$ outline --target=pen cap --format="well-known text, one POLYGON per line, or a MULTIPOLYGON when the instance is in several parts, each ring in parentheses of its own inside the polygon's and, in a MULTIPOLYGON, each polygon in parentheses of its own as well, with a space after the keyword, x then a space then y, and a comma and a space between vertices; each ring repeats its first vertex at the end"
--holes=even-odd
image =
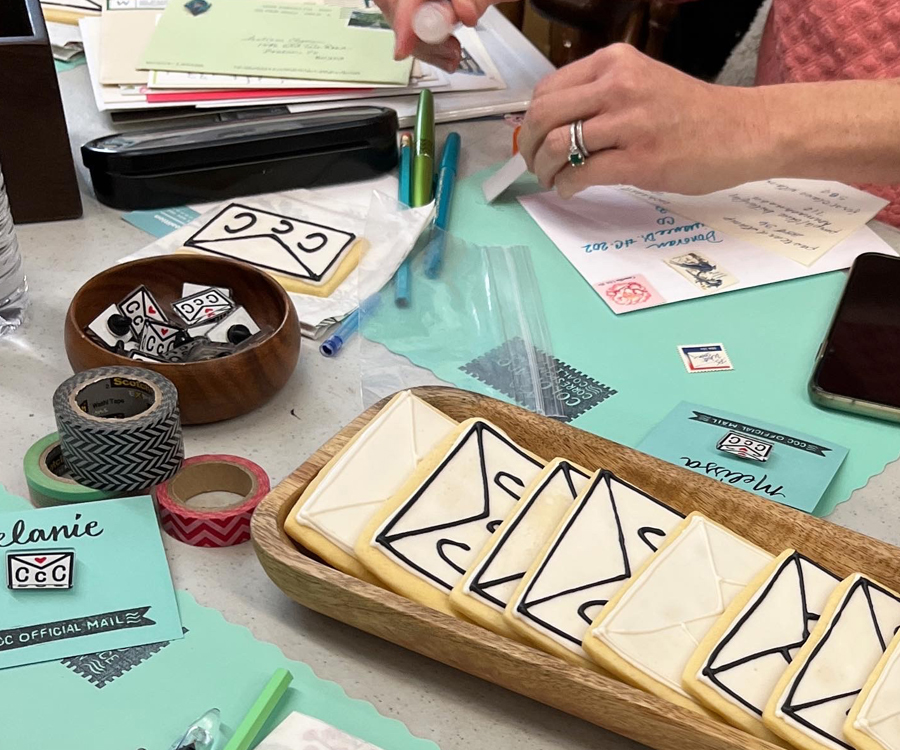
POLYGON ((426 88, 420 94, 416 117, 414 141, 413 147, 416 156, 426 156, 434 159, 434 102, 432 92, 426 88))
POLYGON ((427 44, 441 44, 450 37, 456 20, 451 4, 442 0, 424 2, 416 12, 413 18, 413 31, 419 39, 427 44))
POLYGON ((454 131, 449 134, 445 140, 442 152, 439 168, 442 171, 446 169, 452 170, 455 174, 457 167, 461 145, 461 139, 459 133, 454 131))

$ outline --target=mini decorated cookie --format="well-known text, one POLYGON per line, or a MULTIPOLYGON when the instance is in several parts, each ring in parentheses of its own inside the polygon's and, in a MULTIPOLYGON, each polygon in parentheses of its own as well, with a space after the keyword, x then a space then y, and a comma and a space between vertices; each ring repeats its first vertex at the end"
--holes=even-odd
POLYGON ((840 584, 829 599, 816 627, 776 686, 764 711, 763 720, 767 727, 801 750, 853 750, 844 735, 843 727, 855 700, 886 650, 887 645, 900 626, 900 595, 859 574, 853 574, 840 584))
POLYGON ((583 644, 588 655, 600 665, 627 682, 677 704, 705 712, 684 690, 681 679, 690 657, 729 604, 773 559, 770 554, 698 513, 691 513, 658 550, 609 602, 592 624, 583 644))
POLYGON ((839 582, 838 578, 797 552, 789 549, 784 552, 735 598, 695 651, 684 672, 683 687, 704 705, 722 715, 729 723, 761 738, 780 744, 780 739, 762 724, 763 710, 779 679, 808 637, 829 597, 839 582))
POLYGON ((354 547, 357 557, 368 569, 395 591, 413 600, 451 614, 448 595, 474 561, 480 550, 543 468, 543 460, 519 447, 503 432, 485 420, 471 419, 461 424, 458 431, 432 452, 394 497, 385 503, 362 532, 354 547))
POLYGON ((844 725, 844 735, 857 750, 900 750, 900 630, 896 635, 855 701, 844 725))
POLYGON ((519 634, 542 649, 578 665, 597 668, 584 654, 581 643, 593 618, 643 561, 654 552, 666 535, 679 525, 684 516, 606 471, 599 471, 569 510, 528 570, 505 610, 504 619, 519 634))
POLYGON ((440 443, 456 431, 458 423, 407 391, 398 394, 328 462, 301 495, 285 522, 285 529, 289 536, 338 569, 360 578, 374 581, 373 575, 356 560, 353 547, 361 531, 384 502, 394 495, 415 470, 417 465, 440 443))
POLYGON ((454 588, 450 595, 450 605, 469 619, 497 633, 513 638, 519 637, 503 618, 503 613, 512 595, 531 564, 557 526, 560 520, 589 480, 589 472, 557 457, 541 472, 495 533, 491 537, 466 575, 454 588))

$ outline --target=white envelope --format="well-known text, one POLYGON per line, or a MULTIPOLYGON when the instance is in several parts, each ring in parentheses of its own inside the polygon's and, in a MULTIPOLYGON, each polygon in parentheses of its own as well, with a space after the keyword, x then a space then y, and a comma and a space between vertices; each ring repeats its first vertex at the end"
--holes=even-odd
POLYGON ((782 675, 808 637, 829 597, 839 581, 837 577, 796 551, 784 560, 768 580, 758 590, 709 654, 697 679, 711 686, 730 702, 757 718, 762 717, 764 708, 782 675))
POLYGON ((580 656, 584 654, 581 644, 584 636, 599 611, 644 560, 656 550, 666 535, 683 520, 681 514, 607 471, 596 473, 591 483, 569 511, 546 557, 534 576, 524 589, 514 607, 514 616, 580 656))
POLYGON ((845 742, 842 729, 847 714, 869 675, 883 655, 887 645, 900 627, 900 598, 871 580, 857 574, 829 621, 824 633, 779 698, 775 716, 825 747, 841 750, 851 747, 845 742))
POLYGON ((543 464, 526 453, 507 436, 480 419, 463 432, 438 466, 410 497, 380 527, 372 543, 391 559, 438 588, 451 590, 471 564, 486 541, 512 509, 526 488, 543 468, 543 464))
POLYGON ((250 263, 259 267, 315 283, 323 283, 337 267, 339 260, 354 243, 356 234, 296 216, 275 213, 237 203, 231 203, 218 212, 213 218, 185 241, 184 246, 250 263))

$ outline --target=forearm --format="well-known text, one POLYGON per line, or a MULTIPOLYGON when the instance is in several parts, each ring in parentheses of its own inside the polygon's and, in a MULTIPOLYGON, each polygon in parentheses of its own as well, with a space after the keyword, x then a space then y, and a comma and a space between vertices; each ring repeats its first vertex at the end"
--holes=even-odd
POLYGON ((774 85, 748 90, 760 109, 762 119, 759 125, 760 147, 756 171, 767 173, 758 175, 838 180, 844 182, 887 184, 900 183, 900 79, 874 81, 847 81, 774 85))

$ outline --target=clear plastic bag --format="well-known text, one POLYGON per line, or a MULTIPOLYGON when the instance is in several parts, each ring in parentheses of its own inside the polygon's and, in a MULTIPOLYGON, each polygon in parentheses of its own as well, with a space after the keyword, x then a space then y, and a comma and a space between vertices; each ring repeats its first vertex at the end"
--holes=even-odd
POLYGON ((378 273, 370 256, 360 263, 360 352, 362 391, 365 406, 404 388, 438 383, 455 384, 516 403, 532 411, 554 417, 565 417, 552 344, 529 248, 525 247, 477 246, 435 229, 414 251, 410 259, 409 305, 399 306, 395 301, 395 282, 383 286, 377 294, 369 295, 363 291, 363 281, 378 273))

